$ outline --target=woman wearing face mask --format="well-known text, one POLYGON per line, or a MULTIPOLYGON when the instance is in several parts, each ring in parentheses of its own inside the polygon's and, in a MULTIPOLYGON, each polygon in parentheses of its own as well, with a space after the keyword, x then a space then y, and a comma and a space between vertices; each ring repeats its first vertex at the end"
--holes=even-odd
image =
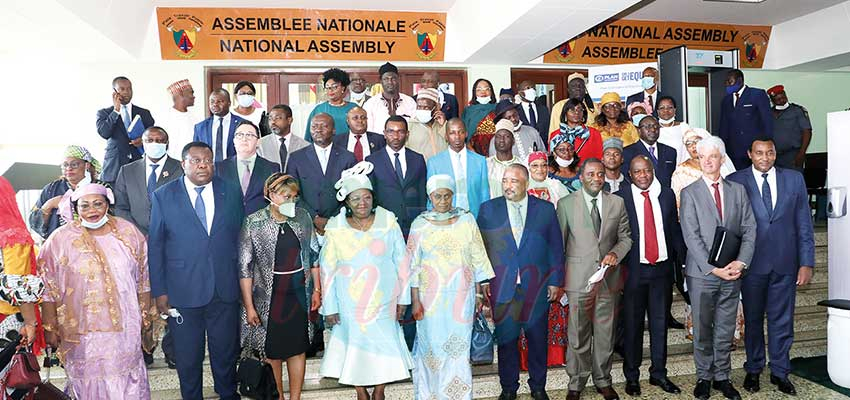
POLYGON ((349 74, 345 71, 338 68, 332 68, 325 71, 322 76, 323 85, 327 101, 317 104, 313 109, 308 117, 305 129, 305 139, 312 144, 312 136, 310 130, 310 123, 315 115, 322 113, 326 113, 334 119, 335 135, 347 135, 349 132, 349 127, 347 121, 347 113, 357 104, 345 100, 350 82, 349 74))
POLYGON ((262 105, 256 99, 256 90, 254 84, 248 81, 239 81, 233 89, 236 107, 232 110, 235 114, 243 119, 249 120, 261 128, 261 136, 267 136, 270 132, 268 125, 267 114, 262 105))
POLYGON ((282 363, 286 362, 289 385, 289 398, 295 400, 300 399, 305 374, 306 354, 312 334, 308 318, 309 311, 319 309, 321 288, 317 261, 319 248, 311 218, 306 210, 295 205, 299 195, 299 186, 296 178, 277 172, 265 180, 264 195, 271 202, 268 206, 246 217, 240 236, 239 264, 240 268, 240 283, 243 303, 241 337, 243 352, 248 352, 271 365, 280 400, 284 398, 282 378, 282 363), (317 283, 313 293, 306 293, 307 278, 317 283))
POLYGON ((44 244, 38 257, 38 271, 45 284, 42 306, 45 336, 48 345, 58 349, 59 359, 63 361, 68 380, 66 392, 75 399, 148 399, 150 395, 146 368, 141 350, 151 351, 154 343, 151 333, 154 319, 159 318, 151 303, 145 238, 131 222, 108 215, 110 204, 115 202, 111 190, 95 183, 76 189, 71 198, 80 218, 58 229, 44 244))
POLYGON ((581 188, 580 176, 578 174, 578 167, 580 163, 580 158, 576 155, 572 139, 569 135, 556 135, 550 142, 551 152, 549 158, 549 177, 559 181, 571 193, 581 188))
POLYGON ((602 136, 603 141, 611 137, 621 138, 625 147, 639 141, 639 135, 635 126, 627 113, 623 108, 619 94, 612 92, 604 93, 600 101, 602 113, 597 116, 594 122, 591 126, 599 130, 602 136))
POLYGON ((62 176, 44 187, 38 200, 31 211, 29 217, 30 227, 42 237, 46 239, 49 235, 59 227, 74 220, 77 212, 71 206, 70 196, 74 189, 92 182, 103 183, 98 178, 101 166, 99 162, 93 158, 88 150, 81 146, 72 145, 67 147, 64 152, 64 159, 60 167, 62 176))
POLYGON ((627 112, 632 121, 635 126, 638 126, 640 121, 644 116, 652 114, 652 107, 646 103, 638 102, 634 102, 627 106, 627 112))
POLYGON ((585 105, 583 104, 581 99, 575 98, 568 99, 561 110, 559 129, 550 133, 549 138, 550 146, 555 137, 561 135, 566 136, 565 139, 574 144, 577 156, 582 159, 594 158, 601 159, 603 154, 603 143, 601 134, 597 129, 586 125, 587 118, 585 105))
POLYGON ((494 111, 497 103, 492 84, 489 80, 481 78, 474 82, 473 88, 472 99, 464 109, 461 117, 467 130, 468 135, 467 142, 480 154, 486 155, 492 138, 495 133, 495 116, 494 111))
POLYGON ((689 125, 675 120, 676 112, 676 102, 671 96, 661 96, 658 100, 658 106, 657 110, 660 129, 658 141, 673 148, 677 151, 677 165, 690 159, 690 154, 683 144, 683 139, 684 133, 690 129, 689 125))

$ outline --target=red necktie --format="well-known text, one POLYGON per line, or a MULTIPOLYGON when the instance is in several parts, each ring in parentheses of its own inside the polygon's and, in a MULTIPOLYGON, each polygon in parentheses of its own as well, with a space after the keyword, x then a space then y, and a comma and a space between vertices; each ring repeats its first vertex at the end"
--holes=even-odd
POLYGON ((736 92, 734 94, 734 102, 733 107, 736 107, 739 99, 739 94, 740 93, 736 92))
POLYGON ((362 134, 355 134, 356 141, 355 143, 354 150, 354 154, 357 161, 359 162, 363 161, 363 148, 360 139, 362 136, 362 134))
POLYGON ((658 243, 655 220, 651 201, 647 190, 640 193, 644 196, 644 224, 645 246, 645 257, 650 265, 655 265, 659 256, 658 243))
POLYGON ((714 198, 716 205, 717 210, 721 221, 722 221, 723 217, 722 204, 719 189, 719 183, 713 183, 712 186, 714 190, 714 198))

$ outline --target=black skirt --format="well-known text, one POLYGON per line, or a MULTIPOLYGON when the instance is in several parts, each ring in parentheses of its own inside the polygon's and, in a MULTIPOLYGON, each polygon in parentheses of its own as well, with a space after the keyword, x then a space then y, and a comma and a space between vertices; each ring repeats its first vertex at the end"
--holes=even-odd
MULTIPOLYGON (((286 274, 275 273, 270 304, 265 347, 266 358, 284 360, 290 357, 307 352, 309 345, 307 322, 307 312, 308 308, 305 282, 305 271, 286 274)), ((275 272, 286 272, 300 269, 300 244, 297 237, 287 224, 282 224, 276 245, 275 272)))

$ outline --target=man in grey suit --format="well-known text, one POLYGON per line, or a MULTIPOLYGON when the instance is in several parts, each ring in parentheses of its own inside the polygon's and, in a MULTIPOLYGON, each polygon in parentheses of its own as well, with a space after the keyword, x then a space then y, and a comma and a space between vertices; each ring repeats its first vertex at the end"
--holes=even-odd
POLYGON ((579 399, 584 386, 591 375, 596 389, 606 400, 620 399, 612 387, 611 372, 614 341, 614 319, 623 283, 618 265, 631 248, 632 242, 629 221, 623 198, 602 191, 605 181, 605 171, 603 163, 599 159, 589 158, 583 162, 579 172, 583 188, 558 201, 557 213, 565 242, 566 262, 566 289, 569 302, 567 364, 567 372, 570 378, 567 400, 579 399), (589 286, 589 280, 603 265, 610 266, 603 280, 589 286))
POLYGON ((293 118, 291 108, 287 105, 283 104, 279 104, 272 107, 268 113, 269 128, 273 134, 262 137, 259 141, 257 149, 257 155, 269 161, 279 164, 281 168, 281 172, 285 171, 289 159, 289 155, 296 151, 309 145, 307 141, 297 135, 290 134, 291 126, 293 118))
POLYGON ((741 286, 741 277, 753 257, 756 234, 756 223, 746 190, 742 185, 722 178, 719 170, 725 159, 725 145, 719 137, 712 136, 699 142, 697 149, 703 177, 681 190, 680 217, 683 236, 688 249, 685 273, 692 304, 694 327, 694 352, 697 380, 693 395, 699 399, 709 399, 712 386, 729 399, 742 399, 739 393, 730 382, 731 361, 731 350, 741 286), (723 226, 729 233, 741 237, 741 243, 736 260, 721 268, 709 264, 709 253, 718 226, 723 226))

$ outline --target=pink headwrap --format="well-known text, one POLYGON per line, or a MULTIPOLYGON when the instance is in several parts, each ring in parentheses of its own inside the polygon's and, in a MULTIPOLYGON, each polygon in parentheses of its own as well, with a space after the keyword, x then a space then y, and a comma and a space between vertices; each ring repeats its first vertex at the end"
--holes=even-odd
POLYGON ((77 188, 71 195, 71 200, 75 202, 82 197, 86 195, 93 194, 99 194, 104 196, 109 200, 110 204, 114 204, 114 196, 112 190, 98 183, 91 183, 84 186, 77 188))
POLYGON ((547 154, 541 151, 536 151, 531 153, 530 153, 528 157, 528 162, 529 166, 532 162, 539 160, 548 160, 547 154))
POLYGON ((652 105, 649 104, 644 102, 634 102, 627 106, 627 112, 631 118, 631 113, 634 108, 641 107, 646 111, 646 115, 652 115, 653 113, 653 109, 652 105))

